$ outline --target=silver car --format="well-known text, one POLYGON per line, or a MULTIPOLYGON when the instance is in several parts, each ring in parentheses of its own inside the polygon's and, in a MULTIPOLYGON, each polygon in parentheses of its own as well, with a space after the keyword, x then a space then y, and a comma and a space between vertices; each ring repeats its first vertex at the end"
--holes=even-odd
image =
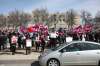
POLYGON ((41 66, 64 66, 69 65, 67 66, 72 65, 100 65, 100 44, 98 43, 86 41, 72 41, 74 42, 65 43, 67 44, 62 44, 62 45, 52 49, 50 49, 40 54, 39 58, 39 62, 41 66))

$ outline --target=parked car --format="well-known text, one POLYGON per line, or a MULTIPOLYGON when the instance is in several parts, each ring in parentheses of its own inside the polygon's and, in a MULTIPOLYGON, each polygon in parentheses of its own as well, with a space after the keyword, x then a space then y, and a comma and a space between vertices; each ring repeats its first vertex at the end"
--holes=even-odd
POLYGON ((64 66, 69 65, 67 66, 72 65, 100 65, 100 44, 98 43, 86 41, 75 41, 71 42, 68 43, 64 44, 63 44, 59 46, 48 50, 40 54, 39 58, 39 62, 41 66, 64 66))

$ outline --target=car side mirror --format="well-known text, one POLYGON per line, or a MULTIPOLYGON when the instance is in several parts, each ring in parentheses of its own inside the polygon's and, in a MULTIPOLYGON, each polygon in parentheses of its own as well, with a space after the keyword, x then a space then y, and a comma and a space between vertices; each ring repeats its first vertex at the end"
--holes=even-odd
POLYGON ((64 53, 66 51, 62 49, 63 50, 61 50, 58 52, 64 53))

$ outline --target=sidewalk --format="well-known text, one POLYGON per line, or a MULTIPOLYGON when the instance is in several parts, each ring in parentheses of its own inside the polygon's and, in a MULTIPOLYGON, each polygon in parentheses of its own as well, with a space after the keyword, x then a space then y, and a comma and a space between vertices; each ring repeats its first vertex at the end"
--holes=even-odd
POLYGON ((13 54, 12 56, 11 52, 7 51, 8 52, 4 51, 0 52, 0 61, 4 61, 7 60, 5 61, 9 60, 7 61, 18 60, 38 60, 38 56, 40 55, 40 52, 36 52, 32 51, 31 54, 27 55, 25 55, 25 50, 17 50, 14 56, 13 54))

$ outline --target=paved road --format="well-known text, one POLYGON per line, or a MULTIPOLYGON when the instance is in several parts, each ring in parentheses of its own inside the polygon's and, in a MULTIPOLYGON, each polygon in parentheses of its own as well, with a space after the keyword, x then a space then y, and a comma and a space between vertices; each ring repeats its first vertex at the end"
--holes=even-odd
POLYGON ((34 52, 34 49, 31 54, 27 55, 25 55, 25 50, 17 50, 16 54, 15 55, 11 55, 11 52, 7 51, 1 51, 0 54, 0 66, 40 66, 37 60, 38 60, 38 56, 40 55, 40 52, 34 52))
POLYGON ((0 66, 40 66, 38 61, 34 60, 13 60, 9 61, 7 60, 3 60, 5 61, 0 61, 0 66))
MULTIPOLYGON (((0 61, 0 66, 40 66, 38 61, 28 60, 19 61, 21 60, 15 60, 17 61, 0 61)), ((79 65, 82 66, 87 66, 85 65, 79 65)))

